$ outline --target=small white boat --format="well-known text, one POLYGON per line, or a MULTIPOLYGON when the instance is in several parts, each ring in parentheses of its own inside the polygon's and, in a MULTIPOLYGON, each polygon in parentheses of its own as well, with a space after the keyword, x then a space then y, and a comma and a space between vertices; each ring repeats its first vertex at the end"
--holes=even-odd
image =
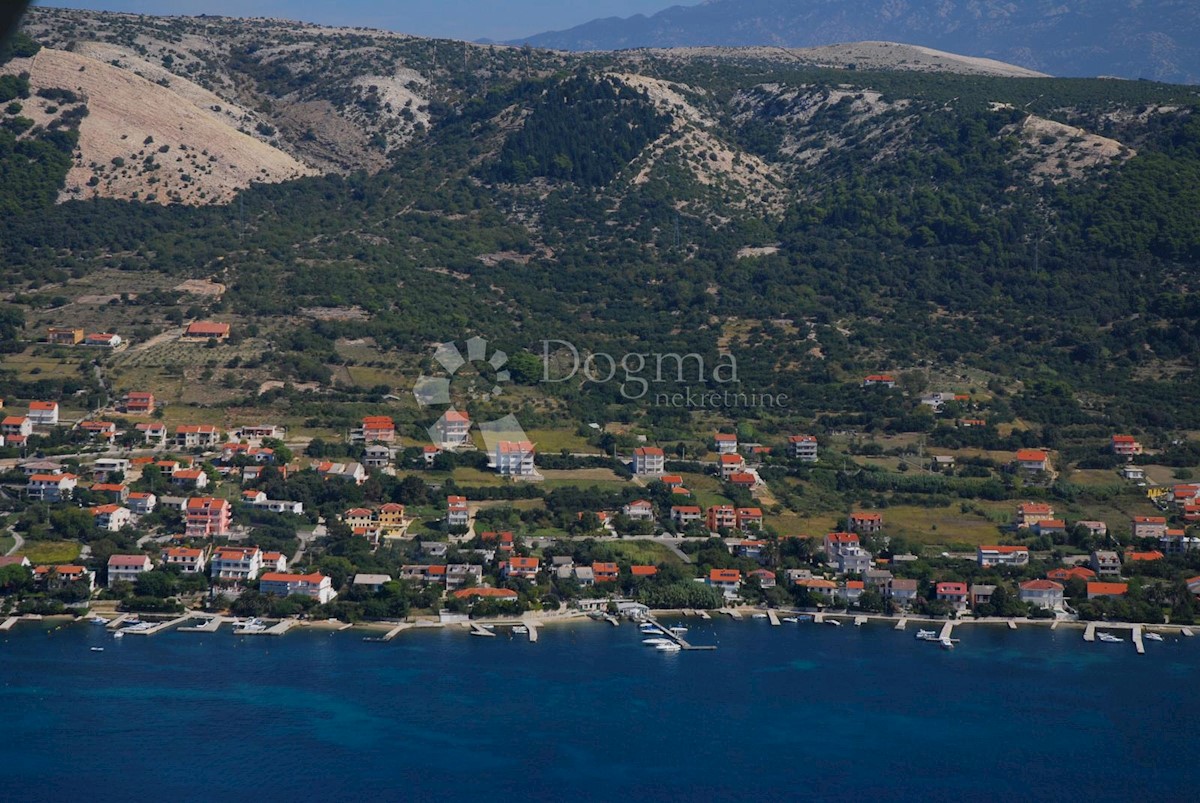
POLYGON ((657 646, 667 644, 674 644, 674 642, 669 639, 663 638, 647 638, 642 641, 643 644, 649 646, 657 646))
POLYGON ((512 632, 515 634, 528 634, 528 628, 525 626, 520 625, 512 627, 512 632))
POLYGON ((113 633, 113 638, 123 638, 124 634, 124 633, 119 630, 113 633))
POLYGON ((639 629, 643 632, 660 632, 660 628, 655 625, 650 623, 643 623, 639 625, 639 629))
POLYGON ((95 652, 100 652, 104 651, 104 647, 94 646, 90 648, 90 651, 95 652))
POLYGON ((781 619, 782 622, 794 624, 798 624, 800 620, 795 617, 785 617, 781 619))
POLYGON ((90 624, 102 625, 106 625, 109 621, 99 616, 94 616, 89 619, 90 624))
POLYGON ((937 640, 941 649, 950 650, 954 649, 954 644, 953 640, 948 637, 944 637, 937 640))
POLYGON ((764 613, 756 613, 752 615, 752 619, 767 619, 768 615, 764 613))
POLYGON ((673 626, 668 629, 673 633, 678 634, 683 634, 688 632, 688 628, 684 626, 673 626))
POLYGON ((1163 636, 1157 633, 1153 632, 1149 632, 1144 634, 1144 639, 1160 642, 1164 641, 1163 636))
POLYGON ((1124 640, 1107 632, 1101 632, 1097 634, 1097 638, 1101 641, 1107 643, 1118 643, 1124 640))
POLYGON ((836 619, 826 619, 824 624, 840 627, 842 623, 836 619))
POLYGON ((919 640, 937 640, 938 638, 937 631, 921 629, 916 634, 916 638, 919 640))
POLYGON ((677 644, 673 642, 668 642, 670 643, 656 645, 655 648, 657 651, 668 652, 679 652, 682 648, 677 644))
POLYGON ((483 628, 489 630, 493 630, 495 629, 495 625, 489 624, 486 624, 482 625, 483 628))

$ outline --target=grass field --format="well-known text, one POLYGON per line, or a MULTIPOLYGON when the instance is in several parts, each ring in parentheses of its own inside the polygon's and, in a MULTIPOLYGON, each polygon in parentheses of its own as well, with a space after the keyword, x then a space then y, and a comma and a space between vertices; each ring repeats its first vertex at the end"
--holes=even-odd
POLYGON ((34 564, 55 564, 70 563, 78 558, 80 551, 80 545, 74 542, 58 541, 27 541, 20 552, 34 564))
POLYGON ((12 548, 15 543, 15 539, 10 535, 4 534, 6 535, 0 535, 0 555, 5 555, 12 548))
MULTIPOLYGON (((724 505, 731 504, 731 500, 726 497, 721 493, 722 487, 720 480, 714 476, 700 473, 688 473, 681 475, 685 488, 691 491, 693 503, 706 509, 714 505, 724 505)), ((682 505, 688 502, 681 502, 682 505)))
POLYGON ((628 481, 621 478, 609 469, 582 469, 578 470, 541 470, 546 479, 542 486, 550 490, 566 487, 586 488, 595 487, 604 490, 618 490, 628 485, 628 481))
POLYGON ((664 564, 679 565, 683 562, 668 546, 650 541, 640 540, 621 540, 609 544, 613 549, 632 563, 639 564, 664 564))
POLYGON ((764 524, 778 533, 782 536, 821 536, 838 529, 838 518, 836 514, 809 516, 801 516, 789 511, 777 516, 765 516, 764 524))
POLYGON ((459 467, 454 470, 452 474, 454 480, 458 485, 468 487, 495 487, 504 484, 505 480, 499 475, 493 472, 473 468, 459 467))
POLYGON ((42 345, 28 349, 20 354, 5 354, 3 360, 4 369, 16 372, 17 378, 23 381, 58 378, 80 378, 79 364, 91 356, 95 356, 96 349, 53 347, 42 345), (46 353, 34 355, 35 350, 46 353))
POLYGON ((595 454, 599 456, 603 454, 599 449, 589 444, 585 438, 578 435, 572 430, 564 429, 536 430, 527 431, 532 442, 535 443, 539 452, 550 454, 556 454, 565 449, 573 453, 582 453, 595 454))
POLYGON ((998 541, 1001 535, 997 523, 978 513, 963 513, 960 506, 958 504, 937 508, 897 506, 884 509, 883 514, 886 533, 901 536, 909 540, 925 544, 939 544, 956 543, 977 545, 998 541))

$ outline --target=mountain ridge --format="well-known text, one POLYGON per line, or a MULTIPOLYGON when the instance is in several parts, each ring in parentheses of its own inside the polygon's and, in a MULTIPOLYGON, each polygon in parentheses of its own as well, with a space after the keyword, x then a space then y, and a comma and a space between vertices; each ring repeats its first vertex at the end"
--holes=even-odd
POLYGON ((894 41, 992 59, 1059 76, 1107 76, 1150 79, 1178 83, 1200 83, 1200 6, 1180 0, 1096 0, 1089 2, 1031 0, 1017 4, 988 0, 712 0, 695 6, 673 6, 656 14, 598 19, 566 30, 540 33, 510 42, 556 49, 582 51, 693 46, 755 46, 812 47, 852 41, 894 41))

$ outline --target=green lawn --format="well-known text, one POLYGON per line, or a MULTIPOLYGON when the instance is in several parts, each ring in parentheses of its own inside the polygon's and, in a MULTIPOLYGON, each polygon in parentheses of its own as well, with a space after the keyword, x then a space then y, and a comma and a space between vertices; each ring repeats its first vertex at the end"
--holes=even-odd
POLYGON ((565 429, 552 429, 550 430, 529 430, 528 434, 531 441, 535 443, 539 452, 547 454, 558 454, 564 449, 574 453, 594 453, 598 455, 602 454, 599 449, 587 443, 586 439, 576 434, 573 430, 565 429))
POLYGON ((1002 536, 996 522, 979 513, 963 513, 959 504, 945 507, 935 508, 900 506, 886 508, 882 510, 886 532, 923 544, 937 544, 958 543, 976 545, 997 542, 1002 536))
POLYGON ((669 547, 655 542, 642 540, 621 540, 607 544, 633 564, 671 564, 678 565, 684 563, 669 547))
POLYGON ((77 542, 57 541, 27 541, 20 552, 34 564, 55 564, 70 563, 78 558, 80 551, 80 546, 77 542))
POLYGON ((12 548, 15 543, 15 539, 10 535, 4 534, 6 535, 0 535, 0 555, 4 555, 12 548))

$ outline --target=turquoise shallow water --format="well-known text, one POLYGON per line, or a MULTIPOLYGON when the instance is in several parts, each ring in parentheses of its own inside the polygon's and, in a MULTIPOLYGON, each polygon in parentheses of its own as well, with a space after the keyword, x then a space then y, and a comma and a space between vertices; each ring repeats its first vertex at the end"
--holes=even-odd
POLYGON ((389 644, 365 643, 357 633, 295 632, 281 638, 177 633, 114 640, 100 628, 83 624, 49 632, 23 623, 0 639, 4 718, 0 747, 4 800, 408 800, 453 799, 606 800, 917 799, 1194 800, 1200 777, 1195 731, 1200 712, 1200 638, 1148 645, 1148 656, 1136 656, 1131 644, 1084 644, 1079 630, 963 628, 961 648, 949 653, 882 626, 842 627, 689 620, 693 643, 719 645, 716 652, 665 655, 643 647, 635 627, 587 623, 544 629, 540 640, 471 638, 460 632, 406 632, 389 644))

